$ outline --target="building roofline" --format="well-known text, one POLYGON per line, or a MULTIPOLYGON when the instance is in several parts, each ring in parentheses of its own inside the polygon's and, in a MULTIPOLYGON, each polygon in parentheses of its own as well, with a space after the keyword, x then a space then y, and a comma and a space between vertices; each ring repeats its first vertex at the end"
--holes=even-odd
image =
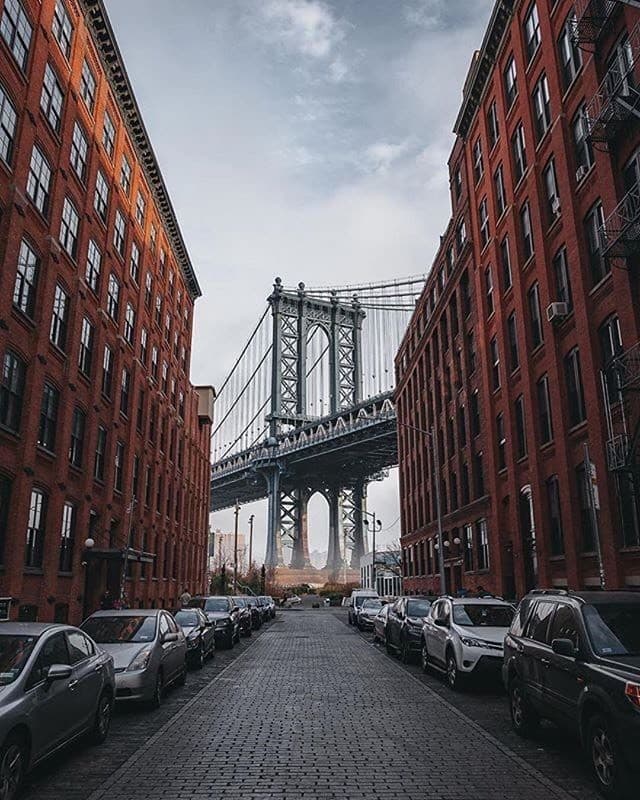
POLYGON ((202 293, 178 223, 174 209, 138 105, 103 0, 79 0, 81 7, 85 13, 85 20, 104 67, 105 73, 118 104, 132 143, 158 207, 171 244, 174 255, 180 267, 192 299, 200 297, 202 293))
POLYGON ((513 11, 515 0, 496 0, 490 19, 485 32, 480 50, 475 53, 464 84, 462 105, 459 111, 453 130, 456 135, 466 138, 479 105, 501 44, 513 11))

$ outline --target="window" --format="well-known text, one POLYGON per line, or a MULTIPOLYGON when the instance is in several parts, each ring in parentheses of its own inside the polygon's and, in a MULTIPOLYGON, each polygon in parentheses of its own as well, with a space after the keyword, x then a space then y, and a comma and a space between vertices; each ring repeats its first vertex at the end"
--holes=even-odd
POLYGON ((145 367, 147 363, 148 345, 148 333, 144 326, 141 330, 140 341, 140 360, 145 367))
POLYGON ((506 469, 506 439, 504 417, 504 413, 499 413, 496 418, 496 434, 498 458, 498 470, 501 471, 506 469))
POLYGON ((491 267, 488 267, 485 271, 485 285, 487 304, 487 315, 491 316, 494 312, 493 283, 491 267))
POLYGON ((153 280, 150 272, 147 272, 145 276, 145 305, 149 310, 151 306, 153 280))
POLYGON ((105 111, 103 126, 102 142, 105 150, 109 157, 112 158, 114 153, 116 132, 115 126, 109 113, 105 111))
POLYGON ((477 557, 477 568, 479 571, 489 569, 489 553, 488 530, 486 520, 482 519, 477 521, 475 525, 476 529, 477 557))
POLYGON ((466 228, 464 219, 460 219, 457 225, 456 230, 456 240, 457 250, 459 254, 461 252, 466 242, 466 228))
POLYGON ((471 394, 470 405, 470 410, 471 430, 472 436, 477 437, 480 433, 481 425, 479 403, 479 393, 477 389, 471 394))
POLYGON ((75 506, 69 502, 64 502, 63 509, 60 539, 59 572, 71 572, 73 560, 73 552, 75 525, 75 506))
POLYGON ((520 223, 522 243, 523 257, 525 263, 531 258, 534 252, 534 246, 530 210, 529 204, 527 201, 523 206, 520 212, 520 223))
POLYGON ((537 382, 536 387, 541 444, 545 444, 552 440, 553 436, 553 431, 548 381, 547 375, 543 375, 537 382))
POLYGON ((86 268, 85 275, 88 286, 96 293, 98 292, 101 264, 101 253, 95 241, 91 239, 88 246, 86 268))
POLYGON ((96 179, 96 183, 94 199, 94 208, 103 222, 107 221, 108 208, 109 188, 107 181, 102 171, 98 171, 96 179))
POLYGON ((0 388, 0 425, 16 433, 19 432, 21 419, 24 391, 26 372, 26 366, 22 359, 11 350, 7 350, 4 355, 0 388))
POLYGON ((457 168, 454 173, 454 180, 453 180, 455 195, 456 200, 459 200, 462 192, 462 176, 460 168, 457 168))
POLYGON ((548 517, 551 542, 551 551, 552 555, 560 555, 564 554, 564 541, 560 500, 559 481, 557 475, 551 475, 546 482, 546 486, 548 517))
POLYGON ((560 215, 560 201, 557 183, 554 159, 552 157, 543 171, 543 177, 545 188, 547 204, 547 215, 550 225, 560 215))
POLYGON ((537 51, 541 41, 541 37, 539 17, 536 3, 534 2, 530 7, 524 21, 524 25, 525 47, 529 63, 537 51))
POLYGON ((516 459, 523 459, 527 454, 526 427, 526 422, 524 404, 524 399, 521 394, 515 401, 515 414, 516 436, 516 459))
POLYGON ((119 440, 116 445, 114 463, 114 489, 119 492, 122 492, 123 482, 124 456, 125 444, 119 440))
POLYGON ((94 461, 94 479, 101 481, 104 480, 107 439, 107 431, 105 427, 99 426, 98 428, 96 446, 94 461))
POLYGON ((12 155, 17 117, 15 109, 1 85, 0 86, 0 159, 7 164, 11 161, 12 155))
POLYGON ((77 210, 69 198, 65 197, 62 212, 60 232, 60 243, 70 257, 75 259, 77 251, 78 236, 79 218, 77 210))
POLYGON ((594 162, 594 155, 588 128, 586 113, 586 107, 584 102, 572 120, 572 130, 574 145, 574 152, 577 169, 576 174, 576 181, 579 182, 589 170, 592 166, 594 162))
POLYGON ((474 567, 473 546, 473 528, 471 524, 464 525, 463 543, 464 547, 464 568, 465 572, 473 571, 474 567))
POLYGON ((133 345, 135 337, 135 312, 131 304, 127 303, 125 314, 124 327, 124 337, 129 344, 133 345))
POLYGON ((52 32, 62 52, 68 60, 71 53, 71 47, 73 35, 73 26, 66 8, 62 0, 57 0, 54 11, 54 15, 52 23, 52 32))
POLYGON ((26 539, 25 567, 30 568, 37 569, 42 568, 44 548, 45 528, 47 508, 47 496, 42 490, 34 488, 31 492, 26 539))
POLYGON ((479 222, 482 246, 484 247, 489 242, 490 234, 488 208, 487 198, 485 197, 481 202, 479 209, 479 222))
POLYGON ((29 171, 26 188, 27 194, 39 211, 46 216, 48 210, 51 175, 51 170, 47 161, 39 148, 35 144, 32 151, 29 171))
POLYGON ((50 341, 61 350, 65 350, 68 325, 70 298, 66 291, 58 284, 56 284, 54 295, 52 314, 50 328, 50 341))
POLYGON ((10 509, 12 484, 12 480, 0 474, 0 564, 4 564, 6 537, 8 530, 8 524, 10 509))
POLYGON ((540 306, 539 289, 538 283, 534 283, 527 293, 527 297, 529 313, 530 323, 531 341, 532 349, 535 349, 543 343, 543 332, 540 306))
POLYGON ((501 164, 494 174, 494 183, 496 207, 497 216, 500 217, 504 212, 506 208, 506 194, 504 180, 503 168, 501 164))
POLYGON ((514 163, 515 179, 517 184, 523 176, 527 167, 526 143, 523 124, 519 123, 513 134, 511 141, 514 163))
POLYGON ((118 208, 115 214, 114 225, 113 244, 120 256, 124 257, 125 247, 126 226, 124 217, 118 208))
POLYGON ((155 320, 157 325, 159 326, 161 325, 162 311, 162 298, 160 294, 157 293, 155 303, 155 320))
POLYGON ((519 357, 516 320, 515 312, 510 314, 507 320, 507 329, 509 352, 509 367, 511 372, 515 371, 519 366, 519 357))
POLYGON ((112 393, 113 375, 113 366, 114 358, 112 350, 107 346, 105 345, 103 357, 103 368, 101 388, 102 393, 108 398, 111 398, 112 393))
POLYGON ((61 86, 56 75, 51 66, 47 62, 44 75, 40 104, 41 109, 54 131, 58 132, 60 128, 63 100, 63 94, 61 86))
POLYGON ((566 20, 562 29, 558 42, 563 89, 566 91, 573 82, 582 65, 582 56, 574 34, 577 24, 577 20, 575 11, 571 11, 566 20))
POLYGON ((79 179, 84 183, 86 176, 86 171, 88 151, 88 143, 87 138, 80 124, 76 121, 73 129, 70 156, 70 162, 79 179))
POLYGON ((86 421, 86 414, 78 407, 76 407, 73 414, 68 458, 71 465, 77 468, 82 468, 86 421))
POLYGON ((499 124, 496 100, 494 99, 491 104, 487 113, 487 126, 490 148, 492 149, 499 137, 499 124))
POLYGON ((124 153, 122 156, 120 176, 120 184, 126 195, 128 196, 130 192, 132 171, 131 165, 126 155, 124 153))
POLYGON ((593 522, 591 491, 591 469, 588 469, 586 464, 582 463, 576 469, 576 475, 578 494, 580 505, 580 527, 582 534, 582 552, 589 553, 595 551, 595 534, 593 522))
POLYGON ((595 205, 587 215, 585 219, 585 230, 592 285, 599 283, 610 271, 610 266, 608 261, 604 256, 602 252, 602 230, 605 222, 603 210, 601 202, 597 201, 595 205))
POLYGON ((56 436, 56 429, 59 400, 59 393, 57 389, 46 381, 43 388, 37 444, 45 449, 52 452, 55 450, 56 436))
POLYGON ((565 376, 570 427, 580 424, 586 419, 586 411, 578 348, 574 347, 565 357, 564 364, 565 376))
POLYGON ((500 247, 500 258, 502 275, 503 289, 505 291, 509 289, 512 285, 512 275, 510 259, 510 255, 508 237, 505 236, 501 242, 500 247))
POLYGON ((138 191, 136 199, 136 219, 138 223, 142 226, 144 226, 145 212, 146 203, 144 197, 140 191, 138 191))
POLYGON ((541 140, 551 125, 551 116, 550 99, 548 83, 546 75, 543 73, 534 88, 533 95, 533 115, 537 141, 541 140))
POLYGON ((179 393, 178 411, 179 417, 184 418, 185 405, 184 400, 184 394, 181 390, 179 393))
POLYGON ((139 274, 140 251, 136 243, 132 242, 131 246, 130 269, 130 273, 133 280, 138 284, 139 274))
POLYGON ((484 171, 483 161, 482 144, 479 137, 473 145, 473 159, 474 165, 473 169, 475 182, 478 183, 482 176, 484 171))
POLYGON ((534 609, 528 622, 525 633, 525 637, 541 643, 547 643, 547 636, 549 625, 556 607, 555 603, 548 601, 540 601, 535 604, 534 609))
POLYGON ((78 361, 78 367, 82 373, 89 377, 91 374, 93 355, 94 327, 87 317, 83 317, 81 329, 80 343, 78 361))
POLYGON ((130 390, 131 378, 129 370, 123 367, 121 377, 120 400, 120 412, 126 416, 128 414, 129 406, 130 390))
POLYGON ((95 649, 91 641, 84 635, 78 631, 67 631, 67 638, 69 647, 70 661, 72 665, 80 662, 94 655, 95 649))
POLYGON ((0 33, 14 56, 23 73, 26 69, 32 32, 32 28, 21 2, 17 0, 5 0, 3 12, 0 22, 0 33))
POLYGON ((602 369, 610 402, 616 402, 619 398, 619 381, 617 372, 614 361, 623 351, 619 320, 617 316, 613 315, 607 319, 605 323, 600 327, 598 333, 600 344, 602 363, 602 369))
POLYGON ((84 101, 89 111, 92 113, 95 105, 96 85, 96 79, 86 59, 83 63, 80 84, 80 94, 84 101))
POLYGON ((162 365, 161 382, 161 388, 162 392, 166 395, 168 386, 168 365, 166 361, 163 361, 162 365))
POLYGON ((504 83, 506 107, 508 110, 512 105, 518 93, 517 80, 517 74, 515 60, 513 55, 511 55, 504 72, 504 83))
POLYGON ((154 380, 157 380, 158 372, 158 349, 154 344, 151 351, 151 375, 154 380))
POLYGON ((119 307, 120 285, 114 273, 110 273, 108 282, 107 303, 107 311, 112 320, 117 323, 119 315, 119 307))
POLYGON ((136 427, 139 432, 142 433, 144 429, 144 406, 145 394, 143 390, 139 390, 138 399, 136 414, 136 427))
POLYGON ((500 388, 500 365, 499 348, 497 338, 493 337, 490 342, 491 373, 492 379, 492 388, 494 391, 500 388))
POLYGON ((570 279, 567 257, 566 248, 562 247, 556 254, 552 262, 555 279, 557 301, 566 303, 569 311, 572 307, 572 297, 570 279))
POLYGON ((26 241, 22 240, 19 252, 13 300, 13 304, 22 312, 32 318, 35 310, 36 289, 39 266, 39 259, 26 241))

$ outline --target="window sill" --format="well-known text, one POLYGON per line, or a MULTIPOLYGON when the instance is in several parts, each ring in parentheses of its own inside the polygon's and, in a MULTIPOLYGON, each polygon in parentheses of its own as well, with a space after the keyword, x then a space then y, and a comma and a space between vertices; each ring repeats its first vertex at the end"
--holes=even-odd
POLYGON ((588 168, 587 171, 584 175, 580 180, 576 182, 575 191, 580 192, 587 183, 590 182, 590 178, 593 176, 595 169, 595 158, 593 162, 588 168))
POLYGON ((22 572, 26 575, 44 575, 44 570, 40 567, 29 567, 25 566, 22 572))
MULTIPOLYGON (((542 51, 541 40, 537 46, 535 51, 531 55, 527 64, 525 68, 525 75, 529 76, 539 61, 541 56, 540 55, 542 51)), ((526 57, 526 52, 524 54, 526 57)))
POLYGON ((551 449, 555 444, 555 440, 553 439, 548 440, 550 441, 545 442, 540 445, 540 450, 541 452, 545 452, 551 449))
POLYGON ((67 578, 72 578, 74 574, 70 571, 58 571, 58 577, 67 578))
POLYGON ((529 268, 533 263, 535 259, 535 251, 528 256, 528 257, 523 264, 521 268, 523 272, 527 271, 529 268))
POLYGON ((19 432, 12 429, 4 425, 0 424, 0 434, 8 437, 14 441, 18 442, 22 440, 22 438, 19 432))
POLYGON ((602 288, 608 281, 612 280, 612 271, 609 271, 599 282, 594 285, 592 289, 588 293, 590 297, 592 297, 600 292, 602 288))
POLYGON ((12 315, 21 323, 31 330, 35 329, 37 324, 35 320, 20 309, 16 305, 12 305, 12 315))
POLYGON ((584 67, 584 63, 582 63, 577 70, 571 81, 568 85, 564 90, 561 99, 562 106, 564 107, 570 96, 573 92, 574 88, 578 85, 579 81, 578 80, 582 75, 584 67))
POLYGON ((569 436, 573 437, 587 429, 587 418, 569 428, 568 431, 569 436))
POLYGON ((56 453, 53 451, 37 443, 36 450, 38 455, 42 456, 52 461, 56 458, 56 453))
POLYGON ((563 562, 567 559, 566 558, 564 554, 560 554, 556 555, 553 555, 549 557, 549 561, 557 563, 558 562, 563 562))

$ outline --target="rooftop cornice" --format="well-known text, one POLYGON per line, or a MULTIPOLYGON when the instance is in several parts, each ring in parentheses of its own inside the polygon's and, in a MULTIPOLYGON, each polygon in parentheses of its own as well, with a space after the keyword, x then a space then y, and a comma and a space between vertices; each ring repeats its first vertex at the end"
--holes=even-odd
POLYGON ((202 293, 179 226, 173 206, 131 85, 103 0, 78 0, 85 14, 86 23, 102 62, 107 77, 148 183, 153 194, 171 244, 172 250, 181 270, 192 299, 200 297, 202 293))
POLYGON ((462 105, 458 114, 453 130, 456 135, 466 138, 479 105, 485 89, 513 11, 515 0, 496 0, 483 40, 480 50, 476 52, 464 85, 462 105))

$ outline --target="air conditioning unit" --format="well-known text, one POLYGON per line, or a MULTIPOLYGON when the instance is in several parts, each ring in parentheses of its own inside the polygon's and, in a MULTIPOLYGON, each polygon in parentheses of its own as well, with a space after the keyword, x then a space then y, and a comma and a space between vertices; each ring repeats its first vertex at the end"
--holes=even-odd
POLYGON ((588 171, 588 169, 586 165, 580 165, 576 172, 576 181, 579 182, 585 177, 588 171))
POLYGON ((565 302, 552 302, 547 308, 546 312, 547 316, 547 320, 551 323, 558 322, 565 318, 569 314, 568 304, 565 302))
POLYGON ((559 197, 555 196, 551 199, 550 205, 553 216, 558 216, 560 212, 560 201, 559 197))

